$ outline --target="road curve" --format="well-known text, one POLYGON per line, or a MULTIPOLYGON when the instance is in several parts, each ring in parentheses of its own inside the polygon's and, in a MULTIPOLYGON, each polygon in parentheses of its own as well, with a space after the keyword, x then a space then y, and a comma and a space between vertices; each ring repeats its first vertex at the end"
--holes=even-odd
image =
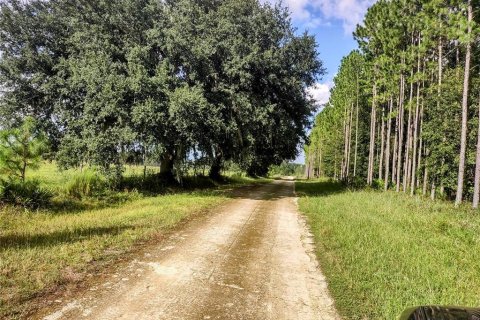
POLYGON ((169 239, 148 250, 142 258, 133 261, 122 270, 95 286, 79 297, 66 303, 50 314, 41 316, 44 320, 73 319, 282 319, 322 320, 339 319, 327 289, 325 278, 321 273, 314 255, 311 239, 302 217, 298 214, 294 190, 294 182, 284 180, 265 185, 241 189, 234 194, 232 199, 206 217, 190 223, 186 228, 173 234, 169 239))

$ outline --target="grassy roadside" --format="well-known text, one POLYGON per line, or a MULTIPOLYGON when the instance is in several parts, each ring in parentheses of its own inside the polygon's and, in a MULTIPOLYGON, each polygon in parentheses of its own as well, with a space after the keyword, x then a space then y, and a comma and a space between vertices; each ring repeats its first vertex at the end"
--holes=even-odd
MULTIPOLYGON (((156 196, 133 192, 120 192, 106 202, 98 199, 84 199, 75 206, 59 207, 30 212, 21 209, 8 207, 0 208, 0 318, 17 316, 28 309, 30 300, 38 294, 46 291, 60 284, 81 281, 92 267, 105 264, 114 261, 133 248, 139 243, 153 238, 169 230, 185 219, 220 204, 228 199, 228 190, 237 186, 254 183, 263 183, 270 180, 257 180, 241 177, 232 177, 223 185, 196 190, 185 191, 180 189, 167 190, 165 194, 156 196)), ((59 188, 68 180, 68 173, 54 175, 54 167, 45 166, 35 173, 35 178, 39 178, 46 187, 59 188)))
POLYGON ((295 188, 301 197, 299 203, 301 211, 306 214, 317 244, 317 253, 323 270, 329 282, 329 287, 341 315, 346 319, 397 319, 406 307, 428 304, 457 305, 480 307, 480 221, 480 215, 469 208, 455 209, 451 204, 410 197, 392 192, 358 191, 347 191, 337 184, 324 181, 298 181, 295 188))

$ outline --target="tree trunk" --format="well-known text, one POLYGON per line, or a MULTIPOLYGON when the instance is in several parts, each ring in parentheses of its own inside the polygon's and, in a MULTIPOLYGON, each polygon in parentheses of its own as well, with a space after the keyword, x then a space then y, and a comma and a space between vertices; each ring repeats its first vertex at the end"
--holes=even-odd
POLYGON ((356 124, 355 143, 355 150, 354 163, 353 176, 356 177, 357 170, 357 166, 358 146, 358 142, 359 134, 358 136, 359 122, 359 81, 357 76, 357 83, 356 102, 356 124))
POLYGON ((395 129, 394 146, 393 150, 392 169, 392 181, 391 179, 392 185, 395 185, 396 181, 396 170, 398 145, 399 133, 399 116, 400 112, 399 107, 399 101, 397 101, 397 115, 395 118, 395 129))
POLYGON ((391 131, 392 123, 391 116, 393 108, 393 99, 391 96, 389 103, 389 112, 387 116, 388 125, 387 126, 386 148, 385 153, 385 179, 384 183, 385 185, 384 187, 385 191, 388 190, 389 182, 390 156, 390 151, 391 135, 391 131))
POLYGON ((167 179, 173 179, 174 175, 173 173, 174 163, 174 156, 171 152, 167 151, 161 156, 160 171, 160 176, 167 179))
POLYGON ((223 156, 222 152, 216 152, 215 158, 214 158, 210 169, 209 176, 211 179, 216 180, 220 180, 221 178, 221 172, 223 164, 223 156))
MULTIPOLYGON (((417 151, 418 131, 420 111, 420 84, 421 83, 417 82, 417 97, 413 128, 413 135, 412 162, 410 194, 413 196, 415 192, 416 187, 417 169, 416 164, 417 166, 417 151)), ((420 73, 420 52, 418 55, 418 65, 417 72, 420 73)), ((420 45, 420 39, 419 41, 419 47, 420 45)))
POLYGON ((480 195, 480 96, 479 99, 479 120, 477 137, 477 141, 476 162, 475 173, 474 186, 474 190, 473 201, 472 205, 474 209, 477 209, 479 205, 480 195))
MULTIPOLYGON (((404 93, 405 87, 403 74, 401 74, 400 92, 399 103, 399 135, 398 148, 397 157, 396 180, 396 191, 399 192, 400 190, 400 183, 402 168, 402 157, 403 145, 404 115, 404 110, 403 106, 404 102, 404 93)), ((403 61, 404 64, 404 58, 403 61)))
POLYGON ((381 142, 380 140, 381 146, 380 151, 379 170, 379 180, 383 180, 383 163, 384 159, 385 143, 385 111, 383 107, 382 110, 381 129, 381 134, 380 132, 381 138, 381 142))
POLYGON ((342 160, 341 175, 341 179, 344 180, 346 179, 347 156, 348 152, 348 135, 349 137, 348 130, 348 109, 347 105, 345 105, 344 116, 344 127, 343 131, 344 135, 344 151, 342 160))
MULTIPOLYGON (((419 134, 420 138, 418 150, 418 155, 417 170, 421 170, 422 159, 423 149, 423 128, 424 108, 424 102, 422 99, 422 103, 420 113, 420 121, 419 134)), ((416 187, 420 187, 420 178, 421 174, 418 175, 417 183, 416 187)))
POLYGON ((367 182, 370 186, 371 185, 373 181, 374 160, 375 158, 375 144, 376 122, 376 82, 374 79, 373 92, 372 106, 371 113, 371 124, 370 135, 369 158, 368 171, 367 182))
MULTIPOLYGON (((469 39, 466 47, 465 66, 465 70, 463 87, 462 110, 462 125, 460 147, 460 157, 458 175, 458 181, 456 198, 455 205, 456 206, 460 205, 463 199, 463 191, 464 181, 465 165, 466 151, 467 135, 468 113, 468 95, 469 89, 470 71, 471 49, 471 43, 469 39)), ((471 0, 468 0, 468 36, 470 37, 472 30, 471 23, 473 19, 473 14, 472 9, 471 0)))
MULTIPOLYGON (((413 92, 413 81, 410 86, 409 99, 408 121, 407 126, 407 138, 405 156, 404 168, 403 181, 403 192, 406 192, 408 184, 409 184, 410 162, 411 157, 410 157, 412 137, 411 131, 412 127, 412 112, 413 92)), ((414 73, 412 69, 411 74, 411 78, 413 79, 413 75, 414 73)))
POLYGON ((346 175, 348 181, 350 177, 350 172, 351 156, 351 152, 352 136, 353 116, 353 103, 352 103, 350 111, 349 129, 348 146, 347 158, 346 175))
POLYGON ((422 192, 423 196, 426 196, 427 192, 428 178, 428 169, 427 165, 425 165, 424 172, 424 176, 423 187, 422 192))

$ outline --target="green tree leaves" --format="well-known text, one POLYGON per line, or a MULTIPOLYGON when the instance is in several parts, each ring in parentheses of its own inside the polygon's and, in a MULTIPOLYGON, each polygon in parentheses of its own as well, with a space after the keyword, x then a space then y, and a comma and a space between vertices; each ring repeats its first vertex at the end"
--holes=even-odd
POLYGON ((0 106, 0 113, 6 116, 5 127, 30 115, 39 120, 46 128, 59 164, 63 167, 79 166, 86 163, 100 166, 106 172, 120 172, 128 154, 140 152, 160 165, 163 173, 171 176, 193 152, 210 163, 218 171, 224 161, 233 161, 253 174, 265 173, 269 166, 295 157, 298 145, 307 139, 305 131, 315 106, 304 90, 313 84, 324 72, 317 53, 315 39, 308 34, 296 35, 286 9, 280 6, 261 5, 257 0, 238 1, 194 0, 167 1, 149 0, 96 1, 92 0, 21 1, 9 0, 0 4, 0 48, 3 58, 0 62, 0 79, 7 92, 0 106))

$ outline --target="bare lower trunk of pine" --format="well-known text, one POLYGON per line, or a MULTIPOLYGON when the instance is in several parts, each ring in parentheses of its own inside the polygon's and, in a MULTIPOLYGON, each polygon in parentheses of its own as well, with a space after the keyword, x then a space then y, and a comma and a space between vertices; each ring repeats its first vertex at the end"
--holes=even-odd
MULTIPOLYGON (((410 157, 412 137, 411 131, 412 127, 412 113, 413 91, 413 83, 412 81, 410 88, 410 92, 408 116, 407 132, 407 136, 404 167, 403 184, 403 192, 406 192, 409 182, 410 166, 411 162, 410 161, 411 157, 410 157)), ((413 69, 411 72, 411 77, 413 80, 413 69)))
POLYGON ((396 180, 396 191, 399 192, 400 190, 400 183, 402 168, 402 158, 403 144, 404 116, 404 110, 403 106, 404 100, 404 77, 402 73, 401 78, 400 90, 399 105, 399 133, 398 150, 397 157, 396 180))
MULTIPOLYGON (((420 139, 419 146, 418 151, 419 149, 418 155, 417 170, 420 171, 421 169, 422 162, 423 146, 423 127, 424 107, 424 103, 422 100, 422 104, 420 114, 420 126, 419 131, 420 139)), ((415 188, 416 187, 417 189, 420 185, 420 178, 421 174, 419 174, 418 177, 415 188)))
POLYGON ((424 175, 422 194, 424 196, 426 196, 427 192, 428 178, 428 168, 429 167, 425 166, 424 171, 424 175))
POLYGON ((385 154, 385 177, 384 184, 385 184, 384 189, 388 191, 389 181, 389 177, 390 171, 389 173, 390 165, 390 150, 391 134, 391 130, 392 124, 391 115, 393 108, 393 98, 391 98, 389 104, 389 114, 387 115, 387 119, 388 123, 387 128, 386 147, 385 154))
POLYGON ((345 181, 346 173, 347 151, 348 147, 348 140, 347 142, 348 136, 348 132, 347 113, 347 106, 345 106, 344 113, 344 127, 343 131, 344 137, 344 150, 342 159, 341 170, 341 179, 345 181))
POLYGON ((383 180, 383 163, 384 159, 385 143, 385 111, 383 107, 382 110, 381 129, 381 134, 380 132, 381 138, 381 142, 380 140, 381 146, 380 151, 379 170, 379 180, 383 180))
POLYGON ((347 180, 349 180, 350 176, 351 159, 352 139, 353 113, 353 102, 350 111, 349 131, 348 145, 347 160, 347 168, 346 172, 347 176, 347 180))
MULTIPOLYGON (((456 206, 460 205, 463 199, 463 193, 466 153, 467 132, 468 116, 468 97, 469 87, 470 71, 471 49, 471 43, 468 41, 466 50, 465 63, 464 80, 463 87, 462 110, 462 127, 461 134, 459 163, 457 191, 455 205, 456 206)), ((470 35, 472 31, 471 22, 473 18, 473 14, 472 9, 471 0, 468 0, 468 34, 470 35)))
POLYGON ((373 90, 373 98, 371 114, 371 122, 370 135, 369 158, 367 181, 368 184, 371 185, 373 181, 374 160, 375 154, 375 143, 376 121, 376 109, 375 105, 376 101, 376 83, 374 83, 373 90))
MULTIPOLYGON (((399 125, 399 110, 398 113, 396 117, 395 126, 395 130, 394 145, 393 150, 392 169, 392 184, 395 184, 396 180, 396 174, 397 154, 398 145, 399 125)), ((398 111, 398 106, 397 109, 398 111)))
POLYGON ((377 131, 376 131, 375 150, 375 157, 373 165, 372 181, 373 181, 375 177, 375 173, 377 173, 377 177, 378 176, 378 172, 374 172, 377 167, 378 162, 379 164, 380 158, 380 150, 381 146, 380 148, 376 147, 379 146, 381 142, 381 124, 378 123, 377 118, 376 119, 376 125, 377 131))
POLYGON ((479 121, 477 137, 477 142, 476 161, 475 174, 474 187, 474 191, 473 200, 472 204, 473 208, 477 209, 479 205, 480 195, 480 98, 479 101, 479 121))
MULTIPOLYGON (((413 153, 412 158, 412 163, 410 193, 412 197, 415 192, 415 186, 417 174, 416 175, 417 155, 417 150, 418 132, 418 128, 420 113, 420 86, 417 82, 417 97, 415 113, 414 117, 413 130, 413 139, 412 143, 413 147, 412 149, 413 153)), ((418 72, 420 72, 420 59, 418 59, 418 72)))
POLYGON ((357 83, 356 102, 356 117, 355 144, 355 150, 354 163, 353 176, 356 177, 357 169, 358 146, 358 142, 359 134, 358 135, 359 129, 359 84, 358 75, 357 78, 357 83))

